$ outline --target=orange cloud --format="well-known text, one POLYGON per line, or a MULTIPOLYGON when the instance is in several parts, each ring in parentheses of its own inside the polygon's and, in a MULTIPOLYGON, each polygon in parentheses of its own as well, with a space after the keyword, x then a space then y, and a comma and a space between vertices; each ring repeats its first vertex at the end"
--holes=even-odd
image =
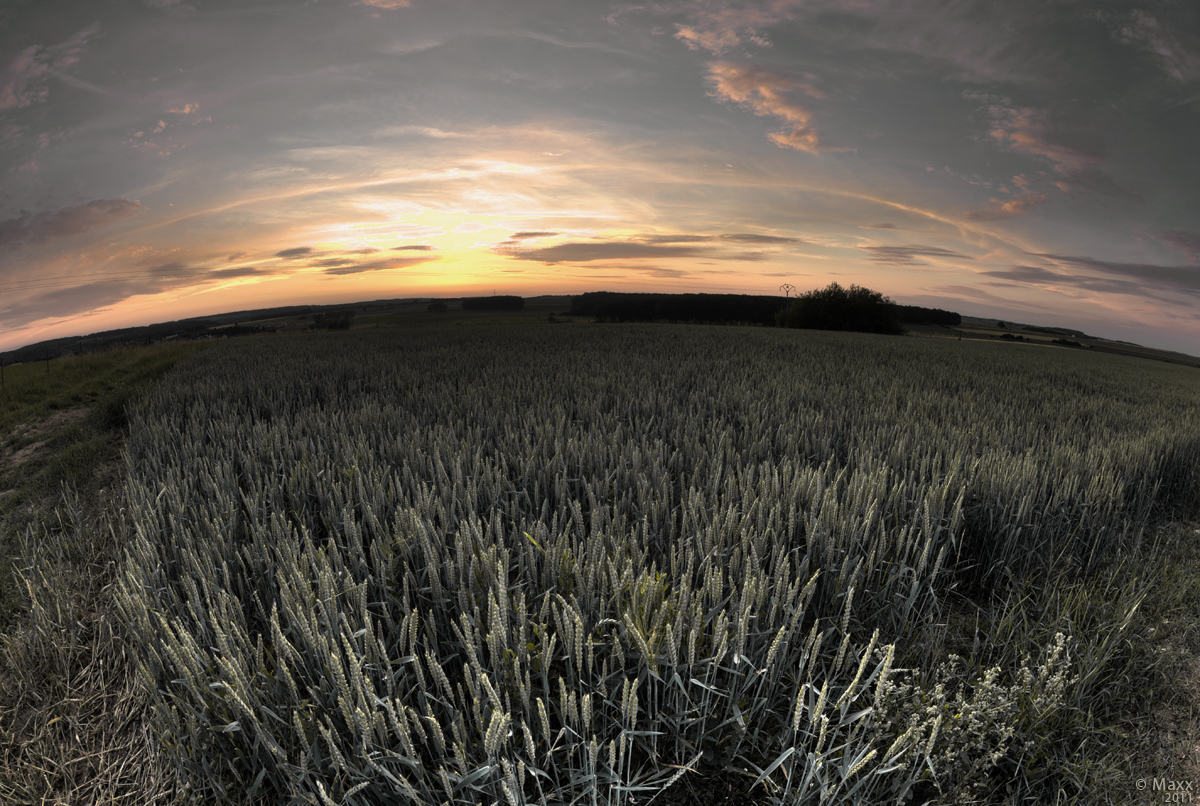
POLYGON ((1050 142, 1048 135, 1048 125, 1046 113, 1032 108, 1011 108, 993 104, 988 110, 995 120, 994 128, 990 132, 991 136, 1010 150, 1042 157, 1054 162, 1057 172, 1068 174, 1092 170, 1100 163, 1098 158, 1068 147, 1050 142))
POLYGON ((769 46, 769 42, 759 31, 790 18, 805 5, 805 0, 771 0, 750 4, 731 5, 725 2, 713 3, 702 0, 693 7, 691 14, 692 24, 677 24, 675 36, 694 50, 705 49, 717 54, 723 53, 747 40, 761 47, 769 46))
POLYGON ((1044 203, 1047 199, 1047 195, 1040 193, 1028 192, 1024 196, 1001 203, 997 198, 990 200, 998 206, 975 211, 970 211, 964 214, 965 218, 977 220, 996 220, 1010 218, 1023 214, 1034 207, 1044 203))
POLYGON ((713 85, 712 95, 720 100, 736 103, 761 116, 771 116, 781 118, 789 124, 786 130, 769 134, 770 139, 778 145, 818 154, 819 140, 818 135, 812 124, 812 113, 793 99, 796 94, 802 93, 815 98, 825 97, 820 90, 789 75, 747 63, 720 61, 709 65, 709 80, 713 85))

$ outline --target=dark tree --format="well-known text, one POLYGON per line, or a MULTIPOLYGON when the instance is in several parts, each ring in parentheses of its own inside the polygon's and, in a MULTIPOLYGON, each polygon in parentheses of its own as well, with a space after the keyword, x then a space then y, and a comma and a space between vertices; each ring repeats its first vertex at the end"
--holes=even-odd
POLYGON ((461 305, 464 310, 519 310, 523 308, 525 301, 521 296, 515 296, 498 295, 489 297, 470 297, 462 299, 461 305))
POLYGON ((313 327, 317 329, 340 330, 346 330, 350 329, 354 314, 352 310, 342 310, 328 313, 319 313, 314 316, 314 322, 313 327))
POLYGON ((922 324, 952 326, 961 326, 961 315, 957 313, 940 309, 917 306, 896 305, 896 310, 899 321, 903 324, 922 324))
POLYGON ((835 282, 825 288, 808 292, 798 297, 777 315, 777 323, 783 327, 892 334, 900 335, 905 332, 899 320, 894 303, 879 293, 855 284, 846 289, 835 282))
POLYGON ((429 312, 444 313, 448 311, 448 307, 444 301, 438 300, 429 304, 427 309, 429 312))

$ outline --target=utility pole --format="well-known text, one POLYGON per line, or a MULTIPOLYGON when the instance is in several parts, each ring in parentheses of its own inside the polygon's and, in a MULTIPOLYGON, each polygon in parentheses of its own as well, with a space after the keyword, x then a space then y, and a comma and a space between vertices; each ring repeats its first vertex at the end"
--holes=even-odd
POLYGON ((790 298, 790 292, 796 288, 789 283, 786 283, 782 285, 781 284, 780 289, 785 291, 785 296, 790 298))

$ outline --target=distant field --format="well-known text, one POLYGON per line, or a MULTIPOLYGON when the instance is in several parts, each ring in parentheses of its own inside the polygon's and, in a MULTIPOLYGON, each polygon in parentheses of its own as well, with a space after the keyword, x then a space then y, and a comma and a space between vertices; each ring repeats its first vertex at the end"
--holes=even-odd
POLYGON ((1021 341, 1012 342, 1062 349, 1080 349, 1107 354, 1150 359, 1200 368, 1200 358, 1179 353, 1145 347, 1139 345, 1088 336, 1048 333, 1024 325, 1007 323, 1004 327, 999 326, 999 320, 988 320, 966 317, 960 327, 946 328, 927 326, 909 326, 910 331, 915 335, 938 336, 957 338, 960 334, 964 337, 999 341, 1004 340, 1006 334, 1010 337, 1021 336, 1021 341), (1056 339, 1076 342, 1078 346, 1055 344, 1056 339))
POLYGON ((131 415, 121 607, 158 705, 156 729, 180 776, 204 801, 246 792, 274 803, 295 796, 374 804, 399 792, 416 802, 639 802, 672 783, 658 801, 683 804, 692 789, 737 784, 742 799, 890 803, 906 797, 1092 803, 1117 782, 1124 719, 1159 667, 1141 620, 1158 573, 1131 564, 1151 551, 1147 527, 1195 499, 1200 452, 1200 373, 1191 368, 1069 349, 1029 351, 1006 343, 725 327, 550 325, 549 312, 428 314, 396 310, 359 318, 353 331, 225 341, 172 372, 131 415), (527 320, 527 328, 483 323, 484 317, 527 320))

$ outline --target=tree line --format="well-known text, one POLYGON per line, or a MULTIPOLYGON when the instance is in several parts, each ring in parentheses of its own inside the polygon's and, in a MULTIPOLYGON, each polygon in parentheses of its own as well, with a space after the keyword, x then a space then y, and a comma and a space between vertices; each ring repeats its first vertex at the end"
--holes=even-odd
POLYGON ((961 316, 957 313, 940 309, 897 304, 878 292, 856 285, 845 288, 835 282, 824 288, 810 291, 792 299, 761 295, 590 292, 573 297, 570 313, 576 316, 590 316, 601 322, 658 322, 736 324, 901 334, 907 324, 961 325, 961 316))

